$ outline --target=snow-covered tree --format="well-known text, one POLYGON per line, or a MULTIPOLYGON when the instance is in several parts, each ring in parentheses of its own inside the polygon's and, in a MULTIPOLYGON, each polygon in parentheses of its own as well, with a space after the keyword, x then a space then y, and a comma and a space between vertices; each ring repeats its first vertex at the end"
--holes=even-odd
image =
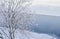
POLYGON ((30 24, 34 23, 34 21, 31 14, 28 13, 31 13, 31 9, 30 11, 29 7, 31 3, 31 0, 0 0, 0 13, 4 13, 3 14, 5 18, 5 22, 6 20, 5 26, 2 26, 8 28, 9 29, 9 33, 10 35, 9 39, 14 39, 14 33, 17 28, 22 30, 26 29, 24 30, 28 30, 29 26, 27 25, 32 25, 30 24))

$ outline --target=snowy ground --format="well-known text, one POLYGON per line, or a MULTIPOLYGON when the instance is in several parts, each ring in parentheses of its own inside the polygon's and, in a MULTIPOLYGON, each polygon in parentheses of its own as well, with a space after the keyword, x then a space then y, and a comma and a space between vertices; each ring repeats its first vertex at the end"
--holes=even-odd
POLYGON ((46 34, 40 34, 32 32, 26 31, 25 30, 22 34, 20 30, 20 32, 18 32, 18 29, 15 34, 16 36, 16 38, 14 39, 58 39, 56 37, 46 34))
MULTIPOLYGON (((15 31, 15 39, 57 39, 57 37, 51 35, 48 35, 48 34, 41 34, 41 33, 39 34, 34 32, 30 32, 30 31, 23 31, 18 29, 15 31)), ((5 28, 0 28, 0 33, 2 33, 3 38, 4 37, 4 39, 10 39, 7 36, 9 36, 8 29, 5 28), (3 32, 4 29, 4 32, 3 32), (4 33, 4 32, 6 32, 4 33), (5 34, 5 33, 7 33, 5 34), (7 34, 7 35, 6 35, 7 34)))

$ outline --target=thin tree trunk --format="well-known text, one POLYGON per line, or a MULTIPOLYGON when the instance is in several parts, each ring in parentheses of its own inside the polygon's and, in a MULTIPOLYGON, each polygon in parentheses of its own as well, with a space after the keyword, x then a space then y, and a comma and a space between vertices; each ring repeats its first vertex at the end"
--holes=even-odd
POLYGON ((8 39, 14 39, 14 32, 12 27, 11 27, 9 32, 10 36, 10 38, 8 39))
POLYGON ((10 32, 10 39, 14 39, 14 33, 10 32))

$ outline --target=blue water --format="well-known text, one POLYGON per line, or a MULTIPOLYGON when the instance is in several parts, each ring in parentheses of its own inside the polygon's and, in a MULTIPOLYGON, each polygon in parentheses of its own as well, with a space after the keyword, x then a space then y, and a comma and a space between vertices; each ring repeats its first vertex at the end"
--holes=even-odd
POLYGON ((34 14, 36 15, 33 15, 36 20, 35 22, 37 22, 33 25, 32 25, 31 29, 35 32, 40 33, 49 33, 52 34, 50 33, 55 34, 59 36, 60 36, 60 16, 52 16, 44 15, 40 15, 34 14))

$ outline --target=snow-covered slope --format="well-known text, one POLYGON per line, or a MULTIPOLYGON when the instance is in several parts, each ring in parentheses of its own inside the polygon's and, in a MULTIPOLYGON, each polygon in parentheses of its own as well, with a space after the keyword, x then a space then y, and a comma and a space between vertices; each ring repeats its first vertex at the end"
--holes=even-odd
POLYGON ((60 12, 59 14, 60 10, 60 7, 49 6, 45 5, 47 6, 43 5, 37 5, 35 6, 31 6, 31 10, 33 11, 33 14, 37 14, 44 15, 56 16, 60 16, 60 12))
POLYGON ((57 39, 57 38, 51 35, 45 34, 41 34, 40 32, 40 34, 32 32, 26 31, 22 31, 16 30, 15 35, 15 39, 57 39))
MULTIPOLYGON (((15 38, 16 39, 57 39, 57 36, 53 35, 46 34, 40 33, 39 34, 37 33, 24 30, 21 30, 17 29, 14 34, 15 38)), ((8 29, 4 28, 0 28, 0 37, 2 36, 4 39, 9 39, 9 34, 8 29)), ((1 39, 2 38, 0 38, 0 39, 1 39)))

